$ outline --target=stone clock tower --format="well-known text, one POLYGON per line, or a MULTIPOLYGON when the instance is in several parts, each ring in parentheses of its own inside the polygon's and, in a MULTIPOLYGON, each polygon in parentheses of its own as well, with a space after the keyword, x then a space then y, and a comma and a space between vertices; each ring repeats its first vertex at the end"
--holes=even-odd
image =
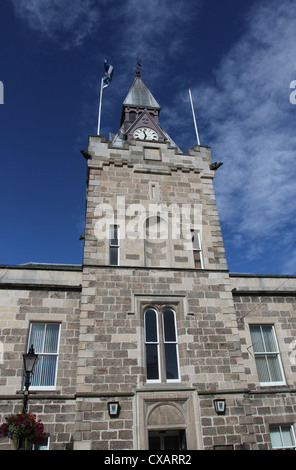
POLYGON ((121 115, 120 129, 113 142, 116 146, 122 142, 131 142, 132 139, 138 139, 148 141, 170 142, 175 145, 170 138, 162 128, 159 123, 160 106, 144 83, 140 75, 139 67, 138 67, 135 79, 123 103, 122 116, 121 115))
MULTIPOLYGON (((39 359, 30 382, 29 411, 43 421, 47 436, 39 449, 62 450, 110 450, 105 463, 128 463, 120 460, 120 450, 149 450, 151 456, 171 450, 176 459, 170 463, 191 463, 191 459, 179 460, 193 450, 233 449, 258 450, 296 448, 295 347, 296 315, 295 306, 296 276, 243 274, 228 272, 212 180, 219 165, 212 162, 210 147, 197 145, 183 153, 161 125, 160 106, 141 78, 138 65, 137 73, 123 103, 118 132, 110 135, 109 140, 101 135, 90 135, 87 151, 81 151, 87 162, 86 214, 83 264, 77 265, 27 263, 15 266, 0 265, 0 424, 11 413, 20 412, 23 395, 23 354, 33 346, 39 359)), ((0 450, 12 449, 12 443, 7 439, 0 439, 0 450)), ((169 463, 155 459, 149 463, 169 463)))
POLYGON ((160 106, 144 83, 138 71, 123 104, 119 131, 108 141, 101 135, 90 135, 87 153, 88 178, 78 363, 77 386, 77 411, 80 418, 77 422, 74 447, 80 449, 203 449, 202 420, 208 406, 212 407, 213 400, 231 391, 231 402, 238 405, 243 398, 241 392, 244 382, 244 369, 238 342, 237 324, 212 181, 215 173, 211 168, 211 155, 209 146, 196 146, 183 154, 159 123, 160 106), (118 404, 120 412, 115 418, 108 415, 108 403, 118 404))

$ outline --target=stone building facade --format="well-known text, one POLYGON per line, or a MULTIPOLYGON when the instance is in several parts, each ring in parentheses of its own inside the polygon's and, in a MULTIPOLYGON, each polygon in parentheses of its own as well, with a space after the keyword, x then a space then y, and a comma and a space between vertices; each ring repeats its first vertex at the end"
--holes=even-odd
MULTIPOLYGON (((54 450, 154 450, 268 449, 294 446, 296 413, 295 351, 296 313, 295 308, 296 276, 261 276, 229 273, 227 265, 213 187, 214 169, 209 146, 196 146, 183 154, 159 124, 160 107, 138 73, 123 104, 120 131, 108 140, 98 135, 90 135, 88 150, 82 151, 87 163, 87 186, 83 265, 42 265, 0 266, 0 417, 21 410, 23 373, 22 356, 33 341, 39 360, 30 390, 29 407, 44 423, 48 437, 47 448, 54 450), (119 406, 119 414, 110 416, 110 404, 119 406), (216 399, 225 409, 215 409, 216 399)), ((12 444, 0 439, 0 449, 10 449, 12 444)))

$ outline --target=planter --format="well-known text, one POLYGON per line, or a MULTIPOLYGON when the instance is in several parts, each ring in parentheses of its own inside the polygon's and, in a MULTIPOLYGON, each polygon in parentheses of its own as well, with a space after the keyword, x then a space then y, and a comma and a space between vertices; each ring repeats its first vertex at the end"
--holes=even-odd
POLYGON ((32 443, 25 437, 12 437, 13 444, 14 448, 14 450, 32 450, 32 443))
POLYGON ((6 422, 0 426, 0 437, 7 437, 11 439, 15 450, 32 450, 33 443, 39 443, 43 441, 45 435, 44 430, 44 426, 40 420, 36 421, 36 416, 31 413, 20 413, 14 414, 5 417, 6 422))

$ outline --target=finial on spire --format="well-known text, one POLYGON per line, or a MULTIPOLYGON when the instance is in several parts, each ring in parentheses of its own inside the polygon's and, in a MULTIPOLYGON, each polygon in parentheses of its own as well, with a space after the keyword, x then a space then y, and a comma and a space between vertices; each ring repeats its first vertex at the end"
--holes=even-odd
POLYGON ((140 76, 139 77, 141 76, 140 70, 140 67, 142 67, 141 63, 141 59, 140 61, 139 57, 137 57, 136 70, 136 76, 140 76))

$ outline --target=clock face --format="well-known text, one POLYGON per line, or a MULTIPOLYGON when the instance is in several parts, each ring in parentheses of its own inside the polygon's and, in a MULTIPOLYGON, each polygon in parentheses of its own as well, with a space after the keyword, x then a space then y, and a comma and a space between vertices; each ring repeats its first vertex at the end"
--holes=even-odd
POLYGON ((143 127, 136 129, 133 134, 133 137, 136 138, 144 140, 158 140, 158 135, 153 129, 146 127, 143 127))

